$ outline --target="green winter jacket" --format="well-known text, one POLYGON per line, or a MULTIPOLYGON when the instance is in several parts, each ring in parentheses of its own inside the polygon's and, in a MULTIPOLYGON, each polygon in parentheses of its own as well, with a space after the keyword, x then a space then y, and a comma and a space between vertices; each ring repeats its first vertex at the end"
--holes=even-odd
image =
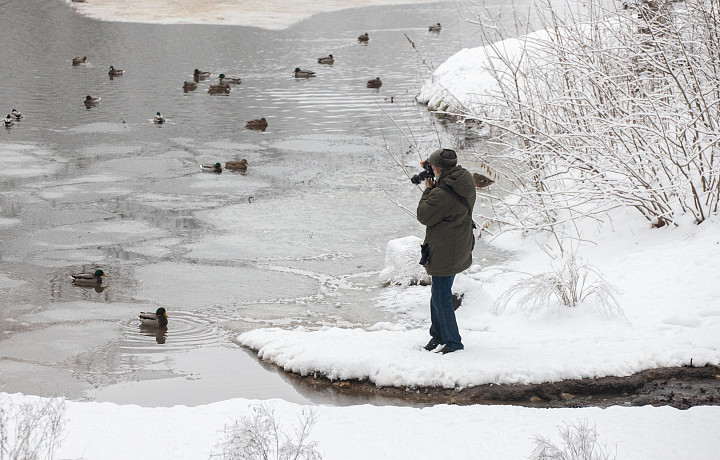
MULTIPOLYGON (((423 193, 417 208, 417 218, 420 223, 426 226, 426 234, 424 243, 429 245, 430 251, 429 261, 425 266, 427 273, 433 276, 451 276, 469 268, 472 262, 472 246, 473 242, 472 221, 464 204, 452 193, 436 185, 435 187, 427 188, 423 193)), ((460 166, 455 166, 444 172, 438 180, 438 184, 444 182, 457 193, 467 199, 472 210, 476 199, 475 184, 470 173, 460 166)))

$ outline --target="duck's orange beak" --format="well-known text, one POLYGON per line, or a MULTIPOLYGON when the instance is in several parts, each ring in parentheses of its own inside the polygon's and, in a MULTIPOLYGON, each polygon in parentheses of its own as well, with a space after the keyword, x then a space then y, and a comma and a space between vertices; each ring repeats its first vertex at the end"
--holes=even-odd
POLYGON ((165 316, 167 319, 168 317, 167 313, 164 313, 163 316, 165 316))

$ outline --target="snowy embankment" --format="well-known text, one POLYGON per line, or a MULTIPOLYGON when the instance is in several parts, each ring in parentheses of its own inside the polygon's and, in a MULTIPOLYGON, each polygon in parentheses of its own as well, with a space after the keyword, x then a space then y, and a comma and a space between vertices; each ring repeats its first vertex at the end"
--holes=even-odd
MULTIPOLYGON (((363 405, 350 407, 316 406, 316 421, 309 438, 317 444, 316 449, 328 460, 408 459, 420 460, 447 457, 461 459, 481 458, 504 459, 527 459, 535 447, 535 437, 541 436, 561 446, 558 428, 585 422, 596 430, 599 446, 625 460, 668 459, 688 458, 706 460, 716 458, 720 445, 716 430, 720 407, 696 407, 683 411, 667 407, 560 409, 536 409, 508 406, 439 406, 420 408, 363 405)), ((196 407, 145 408, 137 406, 90 402, 65 402, 66 435, 54 458, 75 458, 113 460, 154 459, 196 460, 209 457, 227 425, 249 415, 260 401, 234 399, 196 407)), ((301 414, 302 406, 279 400, 267 402, 272 405, 280 430, 291 436, 301 414)), ((43 402, 41 398, 0 393, 0 401, 4 409, 26 402, 34 403, 43 402)), ((11 435, 7 446, 12 449, 15 436, 11 435)))
MULTIPOLYGON (((454 292, 465 295, 457 316, 465 350, 447 355, 431 353, 421 349, 428 339, 430 286, 390 285, 378 301, 378 307, 396 312, 399 319, 397 324, 378 324, 368 330, 332 328, 317 330, 258 329, 238 336, 239 343, 258 351, 259 357, 300 375, 317 374, 333 379, 366 379, 380 386, 416 387, 423 386, 465 387, 491 383, 534 383, 604 376, 626 376, 646 369, 688 365, 720 364, 720 286, 715 279, 720 270, 720 221, 708 221, 699 226, 688 222, 677 228, 651 229, 646 221, 615 215, 616 230, 586 230, 585 234, 593 243, 578 243, 578 252, 594 266, 617 291, 615 295, 622 314, 608 314, 598 309, 591 297, 573 309, 554 304, 531 312, 511 303, 502 312, 492 309, 495 300, 509 287, 527 276, 549 271, 549 259, 533 239, 507 234, 494 240, 491 245, 513 253, 512 260, 502 266, 483 265, 481 247, 474 254, 476 265, 456 278, 454 292)), ((387 257, 388 265, 397 265, 397 248, 387 257)), ((408 250, 408 265, 418 264, 408 250)))

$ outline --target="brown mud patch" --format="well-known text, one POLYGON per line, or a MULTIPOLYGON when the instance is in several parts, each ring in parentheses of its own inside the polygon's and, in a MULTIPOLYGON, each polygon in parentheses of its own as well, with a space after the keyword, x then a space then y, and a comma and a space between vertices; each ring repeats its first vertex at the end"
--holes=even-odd
POLYGON ((508 404, 532 407, 552 408, 605 407, 616 405, 633 406, 651 405, 656 406, 671 406, 681 410, 700 405, 720 405, 720 366, 691 367, 687 366, 646 370, 629 376, 592 378, 535 384, 488 384, 460 389, 449 389, 434 387, 400 388, 396 387, 379 387, 366 380, 330 380, 322 376, 302 376, 286 372, 288 379, 308 392, 314 392, 338 401, 363 400, 369 403, 376 402, 417 406, 440 404, 470 405, 475 404, 508 404))

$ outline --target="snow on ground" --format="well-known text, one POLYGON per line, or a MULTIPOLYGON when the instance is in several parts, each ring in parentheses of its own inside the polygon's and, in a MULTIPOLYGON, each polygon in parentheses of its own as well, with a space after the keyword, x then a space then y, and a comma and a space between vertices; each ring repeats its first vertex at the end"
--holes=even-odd
POLYGON ((492 309, 495 301, 505 290, 529 274, 537 275, 551 270, 551 261, 534 239, 507 234, 490 243, 514 252, 515 258, 503 266, 475 266, 456 277, 454 291, 465 295, 457 316, 465 350, 444 356, 420 349, 428 339, 430 286, 389 286, 378 301, 380 306, 399 313, 399 324, 380 324, 370 330, 331 328, 319 330, 258 329, 238 336, 239 343, 258 351, 260 358, 302 375, 320 373, 332 379, 366 379, 382 386, 426 386, 465 387, 489 383, 533 383, 602 376, 625 376, 650 368, 687 365, 720 364, 720 286, 714 278, 720 270, 720 220, 708 221, 699 226, 687 222, 678 228, 652 229, 646 222, 619 215, 614 220, 616 230, 587 228, 585 238, 594 243, 578 244, 577 254, 597 269, 617 291, 615 295, 622 312, 609 314, 596 308, 593 296, 574 308, 561 307, 558 303, 528 311, 513 301, 502 311, 492 309))
MULTIPOLYGON (((536 437, 541 436, 562 447, 558 428, 585 422, 596 430, 599 446, 625 460, 692 458, 696 460, 716 459, 720 443, 716 430, 720 407, 696 407, 683 411, 667 407, 559 409, 536 409, 508 406, 439 406, 420 408, 363 405, 348 407, 317 406, 316 411, 317 421, 310 434, 311 440, 317 442, 317 448, 326 460, 413 459, 457 458, 528 459, 535 446, 536 437)), ((255 400, 233 399, 195 407, 177 406, 166 408, 153 408, 92 402, 66 402, 67 435, 55 458, 118 459, 193 459, 208 458, 218 441, 225 426, 248 415, 260 402, 255 400)), ((282 432, 292 435, 304 406, 279 400, 265 401, 274 412, 282 432)), ((0 394, 0 400, 5 408, 25 402, 37 402, 40 398, 0 394)))
POLYGON ((439 0, 311 0, 303 2, 290 2, 282 0, 209 0, 202 2, 195 0, 93 0, 88 2, 71 2, 72 6, 81 14, 98 19, 113 21, 171 24, 222 24, 260 27, 273 30, 284 29, 314 14, 350 8, 413 3, 435 3, 439 0))

